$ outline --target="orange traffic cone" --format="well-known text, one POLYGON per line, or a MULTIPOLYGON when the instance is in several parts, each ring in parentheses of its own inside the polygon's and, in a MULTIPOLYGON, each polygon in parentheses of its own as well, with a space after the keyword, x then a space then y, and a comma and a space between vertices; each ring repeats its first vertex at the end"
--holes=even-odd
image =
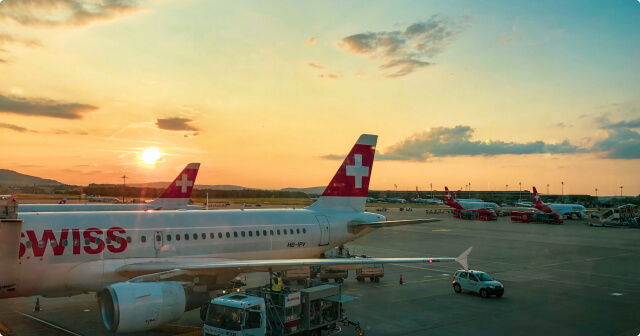
POLYGON ((41 311, 40 305, 39 302, 39 298, 38 296, 34 310, 34 312, 38 312, 41 311))
POLYGON ((403 285, 403 282, 402 275, 400 275, 400 279, 399 284, 402 285, 403 285))

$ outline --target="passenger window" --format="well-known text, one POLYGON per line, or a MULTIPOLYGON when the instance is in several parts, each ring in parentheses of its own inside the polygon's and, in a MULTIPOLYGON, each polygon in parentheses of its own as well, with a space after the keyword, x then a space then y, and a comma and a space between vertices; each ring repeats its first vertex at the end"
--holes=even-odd
POLYGON ((300 228, 296 229, 296 233, 299 234, 300 234, 300 229, 298 229, 300 228))
POLYGON ((156 234, 156 241, 159 242, 163 239, 162 238, 160 234, 156 234))
POLYGON ((106 238, 106 243, 109 244, 111 243, 111 239, 110 238, 106 238))
POLYGON ((266 236, 267 236, 267 231, 265 230, 263 230, 263 235, 266 236))
POLYGON ((167 241, 171 241, 171 235, 167 235, 167 237, 166 235, 167 241))
POLYGON ((270 230, 270 235, 273 236, 274 235, 274 231, 272 230, 270 230))
POLYGON ((228 232, 226 232, 226 237, 229 238, 230 238, 230 233, 228 232))
POLYGON ((51 241, 50 245, 52 246, 50 247, 56 247, 57 244, 56 241, 51 241))
POLYGON ((85 243, 83 244, 88 245, 90 244, 89 239, 85 239, 85 243))
POLYGON ((242 237, 245 237, 245 231, 242 231, 241 234, 242 237))
POLYGON ((62 245, 66 247, 67 245, 68 247, 68 241, 69 240, 65 239, 62 241, 62 245))
MULTIPOLYGON (((215 236, 214 233, 211 232, 210 235, 210 239, 214 239, 215 236)), ((205 236, 205 235, 203 232, 203 240, 205 236)))
POLYGON ((253 232, 252 231, 248 231, 249 238, 250 237, 254 236, 253 235, 253 232))
POLYGON ((27 241, 26 246, 27 248, 31 248, 32 246, 32 245, 31 241, 27 241))
POLYGON ((238 233, 237 232, 233 232, 235 238, 239 237, 238 236, 238 233))
POLYGON ((180 234, 176 234, 176 240, 179 241, 181 240, 181 238, 180 234))
POLYGON ((260 236, 260 231, 258 230, 255 231, 256 236, 260 236))
POLYGON ((294 230, 292 229, 289 230, 291 235, 293 235, 294 234, 294 230))
POLYGON ((96 244, 99 245, 102 243, 102 239, 100 238, 96 238, 96 244))
POLYGON ((284 229, 283 232, 284 235, 287 235, 287 229, 284 229))
MULTIPOLYGON (((75 246, 79 246, 80 242, 79 239, 74 239, 73 241, 73 245, 75 246)), ((30 242, 28 242, 27 247, 30 247, 30 242)), ((118 239, 120 239, 119 237, 118 239)))
POLYGON ((189 240, 189 235, 188 234, 184 234, 184 238, 185 240, 189 240))
POLYGON ((193 239, 196 240, 198 239, 198 234, 196 233, 193 234, 193 239))
POLYGON ((146 242, 146 236, 141 236, 141 242, 144 242, 142 243, 146 242))
POLYGON ((279 229, 277 231, 277 235, 280 235, 281 233, 279 229))
POLYGON ((121 237, 117 237, 116 242, 119 244, 121 244, 122 238, 121 237))
POLYGON ((303 233, 306 234, 306 228, 303 228, 303 233))
POLYGON ((222 234, 220 231, 218 234, 218 238, 222 238, 222 234))
POLYGON ((131 237, 129 235, 126 239, 128 243, 131 243, 132 241, 131 237))

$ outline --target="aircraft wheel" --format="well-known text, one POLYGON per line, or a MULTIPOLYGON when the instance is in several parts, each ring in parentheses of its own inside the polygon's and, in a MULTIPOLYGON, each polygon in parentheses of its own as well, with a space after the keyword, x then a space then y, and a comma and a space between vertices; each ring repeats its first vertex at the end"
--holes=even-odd
POLYGON ((377 283, 379 283, 380 279, 379 277, 375 277, 374 281, 377 283))
POLYGON ((370 277, 370 281, 374 281, 374 277, 370 277))
POLYGON ((481 297, 486 299, 486 298, 490 297, 489 296, 488 292, 484 289, 481 289, 480 292, 479 291, 481 297))
POLYGON ((453 285, 453 288, 456 293, 461 293, 462 291, 461 286, 457 283, 453 285))

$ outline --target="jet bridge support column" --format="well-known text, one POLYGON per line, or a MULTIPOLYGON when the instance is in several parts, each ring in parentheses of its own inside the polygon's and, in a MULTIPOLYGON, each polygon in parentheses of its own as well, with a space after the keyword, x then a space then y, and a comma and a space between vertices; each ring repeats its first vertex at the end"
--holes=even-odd
POLYGON ((17 280, 19 261, 20 243, 23 220, 17 219, 17 202, 13 199, 1 199, 0 202, 0 298, 10 297, 17 288, 17 280))

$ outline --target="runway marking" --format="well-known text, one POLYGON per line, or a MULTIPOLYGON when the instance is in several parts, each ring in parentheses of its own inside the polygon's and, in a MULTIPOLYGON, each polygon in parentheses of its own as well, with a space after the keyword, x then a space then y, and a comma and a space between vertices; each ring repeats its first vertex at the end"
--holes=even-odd
POLYGON ((15 312, 29 318, 37 321, 44 324, 68 334, 76 336, 83 336, 80 334, 76 333, 52 323, 35 317, 28 314, 16 311, 13 312, 15 312))
POLYGON ((443 229, 435 229, 430 231, 435 232, 449 232, 453 230, 443 229))
POLYGON ((609 295, 614 296, 621 296, 625 294, 620 293, 612 293, 609 295))
POLYGON ((611 256, 600 257, 594 258, 590 258, 578 260, 548 264, 536 266, 539 267, 545 267, 558 265, 562 264, 566 264, 579 262, 596 260, 600 260, 610 258, 625 256, 640 254, 640 252, 637 252, 633 253, 628 253, 611 256))
POLYGON ((1 322, 0 323, 0 331, 6 334, 10 333, 9 332, 9 329, 1 322))

